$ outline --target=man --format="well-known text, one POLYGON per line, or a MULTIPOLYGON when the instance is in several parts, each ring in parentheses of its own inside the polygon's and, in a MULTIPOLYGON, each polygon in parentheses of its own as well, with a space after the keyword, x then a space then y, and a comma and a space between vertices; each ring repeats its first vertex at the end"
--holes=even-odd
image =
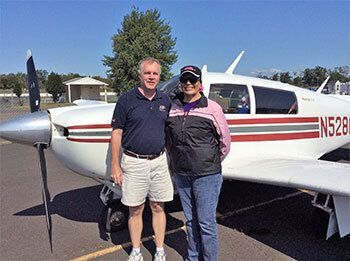
POLYGON ((152 215, 152 224, 155 235, 155 241, 157 249, 154 260, 160 261, 166 258, 163 246, 165 234, 166 220, 164 209, 164 203, 173 200, 173 190, 172 183, 168 168, 165 150, 165 124, 170 108, 170 100, 165 94, 158 91, 156 87, 159 82, 161 70, 159 60, 152 58, 146 58, 139 63, 139 70, 140 86, 131 90, 120 97, 115 108, 111 124, 113 129, 111 140, 111 177, 117 185, 122 186, 122 203, 129 207, 129 215, 128 226, 133 248, 128 260, 143 260, 140 248, 141 235, 143 227, 142 215, 146 198, 148 196, 152 215), (123 154, 120 162, 121 147, 123 147, 123 154))
POLYGON ((216 261, 218 257, 218 239, 216 215, 216 210, 223 178, 221 163, 229 152, 231 140, 229 129, 221 107, 215 102, 205 97, 202 91, 202 76, 201 71, 197 66, 189 65, 181 69, 179 78, 181 91, 174 99, 167 123, 170 142, 170 168, 173 175, 187 222, 186 223, 188 243, 188 252, 186 260, 191 261, 216 261))

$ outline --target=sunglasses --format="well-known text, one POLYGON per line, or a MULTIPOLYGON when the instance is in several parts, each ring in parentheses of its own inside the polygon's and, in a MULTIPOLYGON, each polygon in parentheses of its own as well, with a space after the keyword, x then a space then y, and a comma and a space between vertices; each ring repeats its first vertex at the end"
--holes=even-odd
POLYGON ((181 76, 180 81, 182 84, 186 84, 188 81, 192 84, 194 84, 201 78, 197 78, 192 76, 188 76, 186 77, 182 77, 181 76))

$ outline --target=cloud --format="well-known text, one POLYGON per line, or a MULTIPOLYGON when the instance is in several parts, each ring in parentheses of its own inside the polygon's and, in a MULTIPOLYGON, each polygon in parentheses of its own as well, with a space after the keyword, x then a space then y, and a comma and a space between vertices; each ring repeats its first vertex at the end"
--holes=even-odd
POLYGON ((264 68, 262 69, 256 69, 251 72, 251 74, 255 76, 260 75, 271 76, 277 73, 283 72, 282 71, 281 69, 273 68, 264 68))

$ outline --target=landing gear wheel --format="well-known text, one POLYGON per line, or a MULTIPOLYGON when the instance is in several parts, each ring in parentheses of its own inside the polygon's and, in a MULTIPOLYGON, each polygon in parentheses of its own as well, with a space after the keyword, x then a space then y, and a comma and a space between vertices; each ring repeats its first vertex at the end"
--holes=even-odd
POLYGON ((128 219, 129 213, 128 208, 125 206, 119 201, 113 201, 106 206, 106 232, 116 232, 122 230, 126 227, 128 219))

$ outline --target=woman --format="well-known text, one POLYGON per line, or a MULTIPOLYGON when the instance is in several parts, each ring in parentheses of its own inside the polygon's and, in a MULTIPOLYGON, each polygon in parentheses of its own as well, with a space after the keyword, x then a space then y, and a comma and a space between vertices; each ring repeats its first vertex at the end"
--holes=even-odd
POLYGON ((186 224, 188 236, 188 255, 186 260, 217 260, 218 252, 218 242, 216 216, 216 210, 222 182, 221 163, 230 150, 230 135, 226 120, 221 107, 216 103, 206 98, 201 91, 202 87, 201 70, 195 66, 190 65, 182 68, 180 74, 181 92, 174 98, 167 123, 170 140, 170 168, 176 184, 185 216, 187 220, 186 224))

